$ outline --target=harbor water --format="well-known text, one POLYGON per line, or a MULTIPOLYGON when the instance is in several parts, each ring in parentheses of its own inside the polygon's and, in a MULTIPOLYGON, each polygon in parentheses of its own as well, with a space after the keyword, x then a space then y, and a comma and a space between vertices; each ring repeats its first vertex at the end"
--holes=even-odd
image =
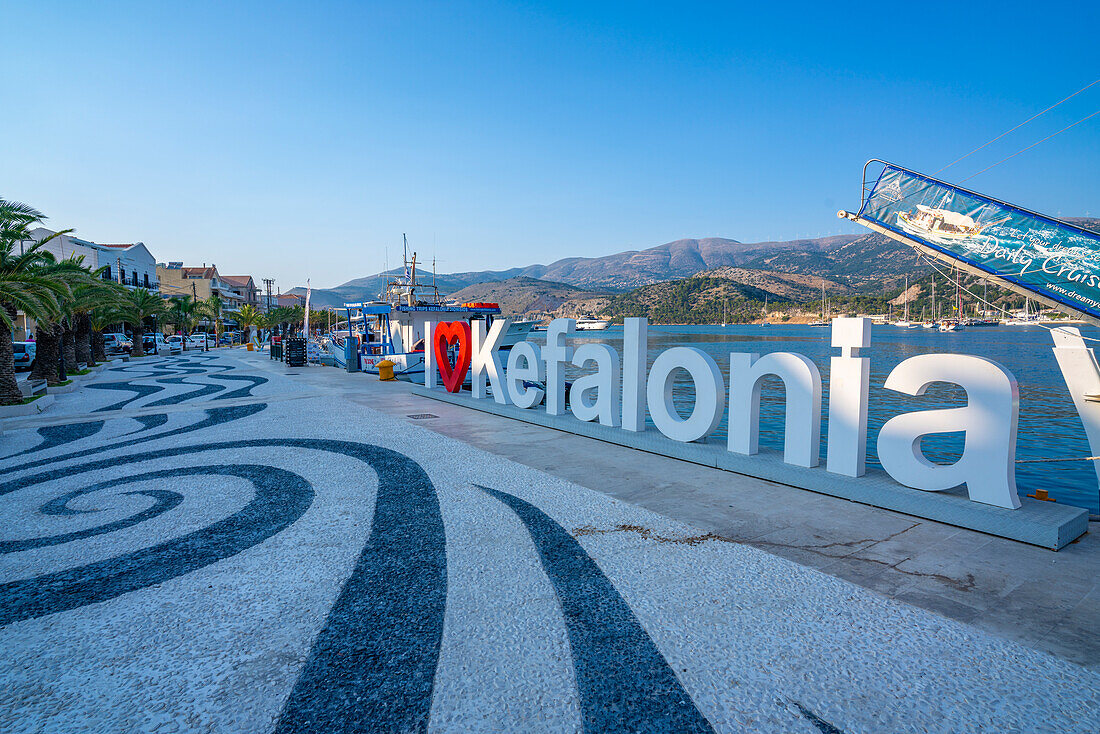
MULTIPOLYGON (((924 328, 908 329, 876 324, 872 336, 868 452, 868 464, 878 466, 875 448, 878 431, 889 418, 904 412, 966 405, 964 390, 949 384, 934 384, 923 397, 910 397, 882 388, 889 371, 906 358, 925 353, 958 353, 985 357, 999 362, 1014 374, 1020 389, 1020 411, 1017 445, 1017 484, 1021 497, 1043 488, 1058 501, 1100 513, 1100 492, 1092 461, 1030 462, 1035 459, 1075 459, 1093 455, 1052 352, 1053 342, 1048 329, 1041 326, 972 327, 959 332, 940 332, 924 328)), ((793 351, 811 358, 821 371, 824 391, 821 456, 824 465, 827 418, 829 358, 840 352, 830 347, 830 328, 802 326, 649 326, 649 363, 662 351, 678 345, 701 349, 716 360, 728 384, 729 352, 793 351)), ((761 450, 782 450, 784 411, 783 384, 776 378, 768 378, 761 398, 761 450)), ((921 443, 925 455, 932 461, 949 464, 962 454, 963 434, 947 433, 928 437, 921 443)), ((579 332, 572 343, 603 342, 622 352, 622 326, 614 326, 602 332, 579 332)), ((694 396, 687 377, 674 388, 674 401, 686 416, 694 396)), ((726 418, 708 441, 725 441, 726 418)), ((1100 339, 1100 329, 1081 326, 1082 335, 1100 339)), ((531 338, 543 343, 544 333, 531 338)))

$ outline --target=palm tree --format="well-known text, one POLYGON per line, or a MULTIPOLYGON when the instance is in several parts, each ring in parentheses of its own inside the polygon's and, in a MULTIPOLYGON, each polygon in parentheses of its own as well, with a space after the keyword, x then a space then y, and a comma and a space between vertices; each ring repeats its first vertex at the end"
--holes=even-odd
POLYGON ((137 288, 127 293, 127 299, 121 308, 126 322, 130 324, 133 332, 133 346, 131 354, 135 357, 140 357, 144 356, 143 338, 145 329, 144 320, 152 316, 163 316, 166 312, 166 307, 163 299, 143 288, 137 288))
POLYGON ((174 296, 169 300, 168 317, 169 322, 175 325, 183 335, 183 350, 186 351, 187 336, 196 322, 199 307, 199 303, 190 296, 184 295, 180 296, 174 296))
POLYGON ((251 328, 260 324, 263 320, 263 315, 255 307, 250 304, 246 304, 240 308, 235 317, 238 325, 245 329, 244 341, 247 342, 249 337, 249 332, 251 328))
POLYGON ((77 372, 77 355, 75 335, 72 329, 66 328, 76 316, 77 310, 90 307, 95 304, 89 302, 91 284, 90 272, 82 266, 83 256, 58 261, 49 253, 44 253, 36 268, 39 273, 67 286, 66 295, 58 299, 58 308, 56 314, 36 319, 36 349, 35 364, 31 375, 31 379, 45 379, 51 385, 56 385, 65 379, 67 373, 77 372))
MULTIPOLYGON (((91 341, 92 359, 97 362, 106 362, 105 345, 103 331, 111 325, 126 322, 128 314, 125 310, 125 302, 128 298, 126 289, 119 285, 112 283, 111 285, 118 291, 116 299, 98 306, 89 311, 89 316, 91 328, 91 341)), ((143 354, 143 349, 138 352, 139 356, 143 354)))
POLYGON ((69 295, 69 288, 65 283, 42 272, 40 266, 45 259, 45 254, 41 249, 48 240, 61 234, 57 234, 29 246, 20 244, 32 240, 31 227, 45 219, 44 215, 27 205, 0 199, 0 405, 20 404, 23 398, 15 378, 12 338, 16 313, 20 310, 30 318, 50 318, 60 313, 59 299, 69 295))
POLYGON ((204 317, 213 320, 215 328, 215 344, 217 346, 222 325, 222 317, 224 308, 222 299, 215 293, 208 298, 198 304, 197 312, 204 317))

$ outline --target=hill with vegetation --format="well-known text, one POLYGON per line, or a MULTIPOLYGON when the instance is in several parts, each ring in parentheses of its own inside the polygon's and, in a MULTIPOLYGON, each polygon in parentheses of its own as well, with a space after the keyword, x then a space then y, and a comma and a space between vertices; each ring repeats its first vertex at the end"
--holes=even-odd
POLYGON ((526 277, 519 277, 497 282, 482 283, 470 286, 453 293, 451 297, 459 302, 494 302, 499 304, 503 314, 510 315, 547 314, 555 313, 565 302, 597 298, 603 294, 586 290, 569 284, 542 280, 526 277))

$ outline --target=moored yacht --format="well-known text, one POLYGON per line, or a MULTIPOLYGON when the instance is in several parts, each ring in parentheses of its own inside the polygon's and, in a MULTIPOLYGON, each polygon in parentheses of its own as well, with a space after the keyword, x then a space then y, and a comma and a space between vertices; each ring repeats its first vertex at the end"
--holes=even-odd
POLYGON ((590 316, 577 317, 575 328, 577 331, 600 330, 606 330, 610 325, 609 320, 594 318, 590 316))

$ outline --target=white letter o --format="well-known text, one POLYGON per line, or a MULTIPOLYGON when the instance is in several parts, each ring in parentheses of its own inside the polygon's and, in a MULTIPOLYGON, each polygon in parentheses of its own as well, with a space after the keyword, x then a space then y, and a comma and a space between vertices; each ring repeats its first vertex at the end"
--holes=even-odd
POLYGON ((690 442, 705 437, 719 425, 725 408, 725 392, 723 379, 717 363, 706 353, 696 348, 686 347, 673 347, 661 353, 656 359, 650 371, 647 386, 647 401, 650 415, 656 427, 667 438, 682 442, 690 442), (682 369, 688 372, 694 384, 695 392, 695 402, 690 416, 686 420, 680 417, 673 404, 673 374, 676 369, 682 369))

